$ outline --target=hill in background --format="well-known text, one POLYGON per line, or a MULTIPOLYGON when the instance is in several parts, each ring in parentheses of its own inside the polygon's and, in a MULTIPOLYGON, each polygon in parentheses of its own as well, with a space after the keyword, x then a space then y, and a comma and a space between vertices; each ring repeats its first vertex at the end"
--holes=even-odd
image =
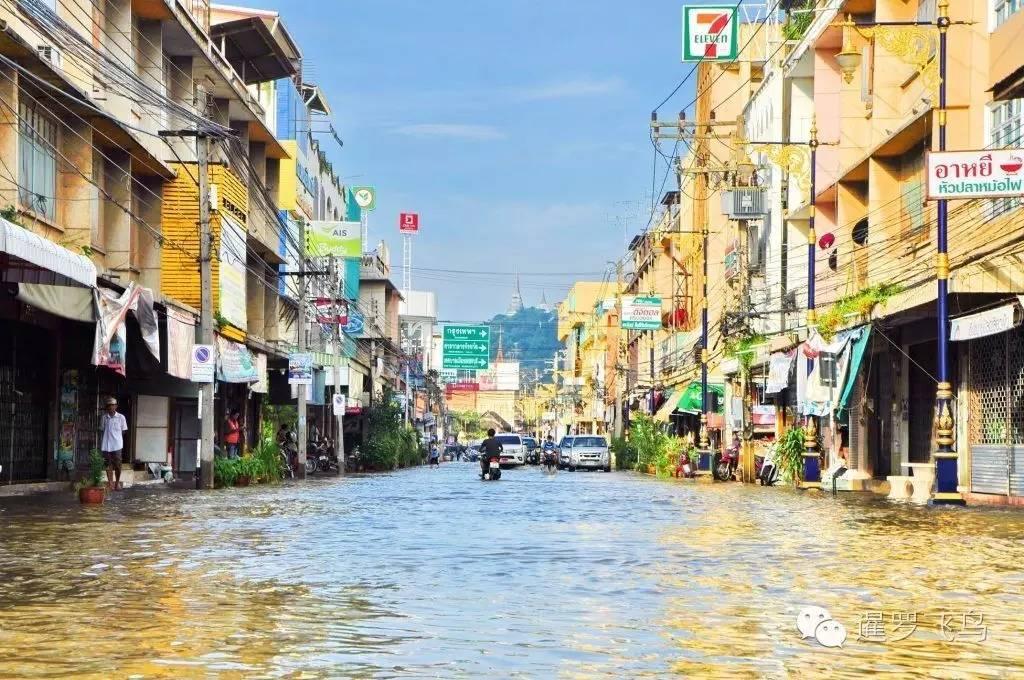
POLYGON ((520 361, 520 374, 522 383, 532 382, 538 374, 541 382, 551 382, 551 373, 545 373, 554 354, 561 346, 557 339, 557 316, 555 312, 535 307, 528 307, 512 315, 500 314, 485 322, 492 327, 492 348, 492 362, 497 354, 498 344, 496 337, 500 337, 505 359, 520 361))

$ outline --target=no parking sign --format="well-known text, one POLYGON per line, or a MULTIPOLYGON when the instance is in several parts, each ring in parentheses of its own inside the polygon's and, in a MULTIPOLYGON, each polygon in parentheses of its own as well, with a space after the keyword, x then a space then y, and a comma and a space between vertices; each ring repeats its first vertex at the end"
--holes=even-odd
POLYGON ((199 344, 193 346, 191 366, 191 382, 210 383, 214 382, 215 368, 215 357, 213 345, 205 345, 199 344))

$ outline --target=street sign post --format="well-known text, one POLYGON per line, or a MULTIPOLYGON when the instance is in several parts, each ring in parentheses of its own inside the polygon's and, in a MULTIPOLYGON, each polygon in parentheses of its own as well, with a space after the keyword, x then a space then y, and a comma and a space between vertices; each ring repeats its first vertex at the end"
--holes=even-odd
POLYGON ((443 369, 468 369, 485 370, 490 366, 490 330, 488 326, 482 325, 446 325, 443 330, 442 359, 443 369))

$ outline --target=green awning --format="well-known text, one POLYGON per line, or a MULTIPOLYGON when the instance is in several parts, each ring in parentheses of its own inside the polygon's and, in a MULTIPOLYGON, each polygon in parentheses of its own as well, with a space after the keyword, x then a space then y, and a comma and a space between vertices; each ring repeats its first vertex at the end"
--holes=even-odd
MULTIPOLYGON (((693 414, 699 414, 702 409, 702 384, 700 380, 694 380, 680 393, 676 405, 676 410, 693 414)), ((713 412, 724 413, 724 385, 708 382, 708 394, 710 399, 712 394, 717 395, 718 408, 713 412)))
POLYGON ((870 337, 871 326, 865 326, 862 331, 859 338, 852 343, 850 362, 845 384, 836 409, 836 416, 838 420, 845 422, 849 416, 849 407, 854 387, 870 337))

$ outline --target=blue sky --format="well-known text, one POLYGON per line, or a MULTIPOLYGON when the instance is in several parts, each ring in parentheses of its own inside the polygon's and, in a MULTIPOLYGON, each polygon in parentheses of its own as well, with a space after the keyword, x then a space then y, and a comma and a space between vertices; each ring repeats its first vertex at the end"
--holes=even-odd
MULTIPOLYGON (((421 232, 415 239, 413 267, 449 270, 555 272, 552 278, 522 277, 526 303, 537 303, 543 286, 550 302, 560 298, 574 277, 558 273, 601 272, 623 252, 623 217, 633 233, 647 223, 653 157, 647 130, 650 112, 691 67, 680 62, 680 3, 658 0, 625 3, 620 0, 362 0, 256 0, 250 5, 277 10, 304 52, 307 79, 317 82, 326 92, 344 148, 322 138, 346 183, 376 185, 379 206, 370 219, 370 241, 386 239, 391 247, 395 280, 400 281, 401 250, 397 222, 400 211, 420 212, 421 232)), ((505 310, 514 283, 511 276, 445 275, 413 271, 413 288, 437 291, 442 319, 479 320, 505 310)), ((669 118, 693 96, 690 83, 661 110, 669 118)))

